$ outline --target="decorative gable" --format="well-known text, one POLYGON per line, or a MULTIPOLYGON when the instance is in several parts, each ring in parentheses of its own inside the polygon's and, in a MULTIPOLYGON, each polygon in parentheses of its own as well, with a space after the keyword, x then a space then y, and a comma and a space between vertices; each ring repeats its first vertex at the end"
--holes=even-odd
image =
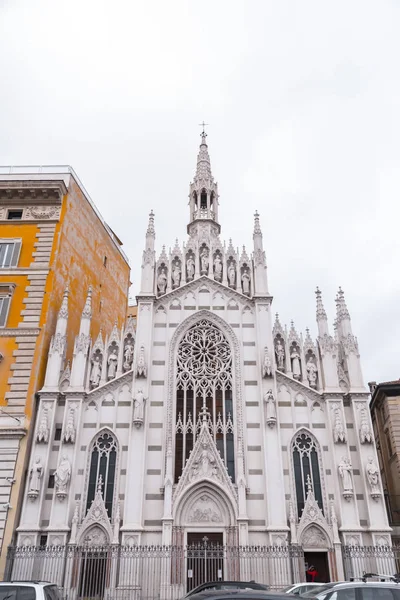
POLYGON ((89 530, 92 531, 97 541, 102 540, 102 543, 110 543, 113 538, 113 532, 106 508, 104 502, 102 494, 102 478, 100 477, 97 486, 96 494, 92 503, 80 527, 77 540, 78 544, 93 542, 92 538, 89 534, 89 530))
POLYGON ((209 415, 204 408, 202 415, 202 424, 200 433, 196 441, 193 449, 185 466, 174 493, 174 502, 180 497, 184 490, 196 482, 205 481, 211 482, 223 488, 229 495, 237 506, 237 494, 231 479, 227 472, 227 469, 209 431, 209 415))
POLYGON ((332 537, 332 530, 326 519, 315 498, 312 488, 310 479, 308 479, 307 484, 308 489, 306 502, 298 525, 297 534, 297 539, 304 542, 303 538, 313 534, 315 539, 318 528, 323 531, 319 535, 320 538, 325 533, 327 540, 332 545, 333 542, 332 537))

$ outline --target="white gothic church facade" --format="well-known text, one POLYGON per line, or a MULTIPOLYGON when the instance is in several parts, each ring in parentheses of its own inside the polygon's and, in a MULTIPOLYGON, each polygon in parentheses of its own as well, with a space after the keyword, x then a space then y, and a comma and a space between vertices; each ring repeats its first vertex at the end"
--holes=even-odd
POLYGON ((254 217, 253 250, 240 252, 220 239, 218 187, 212 174, 206 137, 203 132, 194 180, 190 186, 188 240, 156 257, 154 215, 150 214, 143 257, 137 321, 128 320, 124 329, 113 328, 110 337, 91 340, 91 293, 89 289, 71 366, 65 364, 65 333, 68 326, 68 291, 64 296, 48 358, 46 378, 42 391, 16 542, 19 547, 44 546, 185 546, 205 538, 231 547, 296 545, 313 556, 326 553, 328 577, 343 577, 342 545, 389 545, 390 536, 368 406, 369 397, 363 382, 358 346, 342 290, 336 298, 337 315, 334 332, 329 330, 320 290, 316 292, 317 339, 299 334, 292 323, 288 330, 273 314, 259 214, 254 217))

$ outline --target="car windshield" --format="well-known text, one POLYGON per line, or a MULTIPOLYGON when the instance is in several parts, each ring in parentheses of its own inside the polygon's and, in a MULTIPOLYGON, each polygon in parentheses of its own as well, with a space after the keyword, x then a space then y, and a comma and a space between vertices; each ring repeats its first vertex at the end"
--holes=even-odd
POLYGON ((280 592, 286 593, 291 591, 294 587, 293 583, 292 585, 286 587, 282 589, 280 589, 280 592))
POLYGON ((335 584, 333 583, 331 584, 327 584, 313 587, 313 589, 302 595, 302 598, 313 598, 326 591, 328 594, 328 592, 335 584))

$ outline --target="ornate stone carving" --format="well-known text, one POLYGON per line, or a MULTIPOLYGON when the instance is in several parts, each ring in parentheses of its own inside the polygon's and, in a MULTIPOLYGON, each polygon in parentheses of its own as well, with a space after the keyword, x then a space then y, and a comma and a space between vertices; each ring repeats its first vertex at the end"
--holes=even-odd
POLYGON ((150 248, 146 248, 143 252, 143 256, 142 258, 143 266, 150 264, 151 265, 152 265, 154 260, 154 250, 153 250, 149 247, 150 248))
POLYGON ((337 404, 332 404, 332 408, 334 416, 333 435, 335 443, 346 443, 346 433, 344 428, 341 414, 341 410, 337 404))
POLYGON ((324 534, 318 527, 314 526, 310 526, 304 533, 302 539, 302 546, 306 548, 327 548, 327 540, 324 534))
POLYGON ((30 206, 26 208, 24 214, 24 218, 27 219, 43 220, 46 219, 58 219, 60 215, 61 206, 30 206))
POLYGON ((359 434, 361 444, 369 444, 373 442, 373 435, 370 427, 368 414, 367 409, 365 405, 361 405, 359 408, 360 419, 360 423, 359 434))
POLYGON ((236 272, 236 268, 235 264, 233 260, 231 260, 228 265, 227 273, 228 277, 229 287, 235 288, 236 272))
POLYGON ((222 280, 222 273, 223 269, 222 262, 220 255, 217 253, 215 257, 213 265, 214 269, 214 279, 219 282, 223 281, 222 280))
POLYGON ((65 347, 66 341, 66 336, 58 332, 52 338, 50 346, 50 353, 54 353, 56 352, 61 356, 65 355, 64 354, 65 347))
POLYGON ((308 532, 312 529, 316 529, 324 538, 324 547, 331 545, 332 539, 332 533, 325 517, 315 498, 310 478, 308 475, 307 482, 307 496, 305 504, 299 523, 297 532, 298 538, 304 548, 305 546, 312 547, 312 538, 308 538, 308 532))
POLYGON ((349 333, 346 337, 341 338, 341 342, 345 355, 348 356, 351 354, 356 354, 354 355, 359 356, 359 352, 357 338, 353 335, 349 333))
POLYGON ((61 375, 59 382, 59 388, 61 392, 63 392, 68 388, 70 383, 71 373, 70 361, 69 360, 65 369, 61 375))
POLYGON ((254 263, 256 267, 260 265, 264 265, 265 263, 265 251, 264 251, 259 248, 257 248, 254 253, 254 263))
POLYGON ((266 413, 266 423, 271 429, 275 426, 277 421, 276 410, 276 404, 271 388, 264 396, 265 409, 266 413))
POLYGON ((101 360, 101 356, 98 352, 97 354, 95 354, 92 360, 92 366, 90 376, 90 385, 91 389, 93 389, 99 386, 101 377, 102 367, 101 360))
POLYGON ((129 371, 132 367, 134 352, 134 345, 133 340, 132 338, 128 338, 125 343, 124 350, 124 360, 123 367, 124 371, 129 371))
POLYGON ((139 378, 146 378, 147 376, 147 368, 145 358, 145 352, 144 345, 142 344, 139 350, 136 367, 136 377, 139 378))
POLYGON ((81 353, 86 354, 88 350, 90 342, 90 336, 83 333, 81 333, 77 336, 75 344, 75 352, 77 353, 81 353))
POLYGON ((342 481, 343 495, 344 498, 349 501, 354 495, 353 483, 352 478, 352 466, 349 459, 346 457, 342 457, 342 459, 338 466, 338 471, 342 481))
POLYGON ((93 501, 82 523, 79 533, 77 543, 87 543, 97 545, 107 545, 112 539, 112 534, 113 534, 110 522, 103 498, 102 491, 103 484, 101 474, 97 484, 97 490, 93 501))
POLYGON ((176 288, 180 286, 182 272, 181 271, 180 261, 179 260, 175 260, 172 266, 172 288, 176 288))
POLYGON ((167 283, 167 279, 166 270, 165 268, 161 268, 160 272, 157 279, 157 286, 159 294, 165 294, 167 283))
POLYGON ((108 380, 114 379, 116 375, 118 359, 118 351, 117 347, 114 346, 111 350, 110 354, 109 354, 107 362, 108 364, 108 371, 107 376, 108 380))
POLYGON ((141 427, 144 421, 144 405, 147 399, 144 396, 143 390, 141 388, 137 390, 136 395, 134 400, 133 423, 137 429, 141 427))
POLYGON ((76 436, 75 417, 76 405, 70 405, 68 409, 68 413, 67 420, 63 436, 64 443, 69 443, 74 444, 76 436))
POLYGON ((188 521, 194 523, 218 523, 222 522, 222 516, 218 510, 216 505, 212 498, 205 494, 201 496, 195 504, 190 513, 188 517, 188 521))
POLYGON ((324 356, 329 353, 330 354, 336 355, 337 351, 337 345, 333 337, 327 334, 323 334, 325 335, 318 337, 318 342, 321 352, 322 356, 324 356))
POLYGON ((309 358, 306 365, 307 379, 311 388, 315 389, 317 386, 317 376, 318 370, 313 358, 309 356, 309 358))
POLYGON ((64 500, 67 495, 70 480, 71 476, 71 466, 69 461, 66 455, 63 455, 62 459, 59 464, 55 472, 54 477, 55 489, 56 497, 61 500, 64 500))
POLYGON ((82 544, 92 547, 106 546, 108 542, 107 536, 104 530, 97 526, 95 526, 88 530, 82 540, 82 544))
POLYGON ((250 276, 248 270, 249 269, 244 269, 242 275, 241 279, 242 281, 242 286, 243 294, 248 295, 250 295, 250 276))
POLYGON ((201 273, 202 275, 206 275, 208 274, 209 266, 209 254, 208 250, 205 246, 201 249, 200 254, 200 259, 201 273))
POLYGON ((275 340, 275 350, 277 365, 278 369, 284 372, 285 368, 285 351, 284 346, 281 339, 278 336, 275 340))
POLYGON ((373 499, 378 500, 381 494, 379 483, 379 469, 374 461, 373 456, 369 456, 367 464, 365 470, 367 478, 370 488, 370 494, 373 499))
POLYGON ((39 443, 48 443, 49 437, 49 414, 50 407, 48 404, 44 403, 42 407, 40 419, 36 437, 36 441, 39 443))
POLYGON ((195 273, 195 263, 194 259, 192 255, 188 255, 188 257, 186 261, 186 280, 189 281, 193 280, 195 273))
POLYGON ((262 374, 263 378, 268 378, 272 377, 272 367, 268 349, 266 346, 264 349, 264 357, 262 370, 262 374))
POLYGON ((28 496, 31 500, 35 500, 38 496, 40 491, 41 481, 43 473, 43 468, 40 457, 37 457, 29 472, 29 477, 28 496))

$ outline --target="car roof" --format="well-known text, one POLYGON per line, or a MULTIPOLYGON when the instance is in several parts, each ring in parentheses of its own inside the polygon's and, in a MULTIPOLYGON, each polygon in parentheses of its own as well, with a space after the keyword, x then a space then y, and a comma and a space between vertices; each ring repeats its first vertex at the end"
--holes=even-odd
MULTIPOLYGON (((206 598, 213 598, 217 599, 221 597, 233 596, 238 599, 251 597, 268 598, 272 599, 277 598, 281 599, 283 594, 278 592, 271 592, 268 590, 264 590, 254 589, 244 590, 237 588, 238 589, 222 590, 212 590, 208 589, 204 590, 192 595, 191 597, 193 600, 197 599, 206 598)), ((293 598, 297 598, 295 595, 285 594, 285 599, 293 598)))
POLYGON ((2 581, 0 582, 0 586, 21 585, 43 585, 41 586, 55 585, 57 585, 53 583, 48 581, 28 580, 14 580, 10 581, 2 581))

